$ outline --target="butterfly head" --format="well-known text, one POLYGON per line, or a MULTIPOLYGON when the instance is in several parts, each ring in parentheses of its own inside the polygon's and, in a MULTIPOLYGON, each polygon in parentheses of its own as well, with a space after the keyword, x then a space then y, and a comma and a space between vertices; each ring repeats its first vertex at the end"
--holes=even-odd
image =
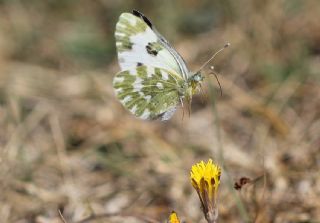
POLYGON ((204 79, 204 77, 200 71, 197 72, 189 77, 189 88, 190 86, 192 90, 192 94, 196 93, 197 89, 201 86, 201 84, 204 79))

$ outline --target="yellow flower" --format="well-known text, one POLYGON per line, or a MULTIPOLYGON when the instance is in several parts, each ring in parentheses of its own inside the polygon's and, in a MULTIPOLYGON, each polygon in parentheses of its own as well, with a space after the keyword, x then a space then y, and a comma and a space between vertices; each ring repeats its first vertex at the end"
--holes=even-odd
POLYGON ((209 197, 211 198, 216 192, 220 183, 221 169, 217 164, 216 166, 210 158, 206 164, 202 161, 192 166, 192 168, 190 174, 191 183, 196 190, 199 189, 201 193, 202 191, 206 189, 209 193, 209 197), (208 188, 206 188, 205 188, 201 186, 206 186, 207 184, 208 188), (206 181, 204 185, 202 181, 206 181))
POLYGON ((218 216, 218 212, 216 206, 216 194, 220 183, 221 169, 217 164, 216 166, 210 158, 207 163, 202 161, 192 166, 190 174, 190 178, 192 185, 198 193, 199 198, 201 202, 202 209, 208 222, 215 222, 218 216))
POLYGON ((168 223, 180 223, 180 221, 176 213, 177 212, 172 211, 172 212, 169 217, 168 223))

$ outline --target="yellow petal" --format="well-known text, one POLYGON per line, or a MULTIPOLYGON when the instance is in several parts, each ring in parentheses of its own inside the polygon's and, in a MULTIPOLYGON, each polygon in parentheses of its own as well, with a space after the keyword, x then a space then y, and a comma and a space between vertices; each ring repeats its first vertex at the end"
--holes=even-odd
POLYGON ((169 217, 169 223, 180 223, 180 221, 176 213, 177 212, 172 211, 172 212, 169 217))

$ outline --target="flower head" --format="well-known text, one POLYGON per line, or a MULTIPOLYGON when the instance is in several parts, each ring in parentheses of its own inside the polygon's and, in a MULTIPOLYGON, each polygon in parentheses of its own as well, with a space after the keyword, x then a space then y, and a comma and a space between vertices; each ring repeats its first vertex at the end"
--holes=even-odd
POLYGON ((190 174, 190 179, 193 186, 197 192, 202 205, 202 209, 208 222, 215 222, 217 218, 218 213, 216 207, 216 196, 218 188, 220 183, 221 169, 217 164, 216 166, 210 158, 207 163, 202 161, 192 166, 190 174))
POLYGON ((169 217, 168 222, 169 223, 180 223, 180 221, 176 213, 177 212, 172 211, 172 212, 169 217))

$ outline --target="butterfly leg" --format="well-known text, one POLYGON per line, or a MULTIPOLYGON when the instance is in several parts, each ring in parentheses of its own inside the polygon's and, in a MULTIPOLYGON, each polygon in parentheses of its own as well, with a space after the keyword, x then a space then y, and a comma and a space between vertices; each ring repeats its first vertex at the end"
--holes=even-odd
POLYGON ((190 118, 191 112, 191 107, 192 101, 192 97, 190 97, 188 101, 188 112, 190 118))
POLYGON ((184 115, 185 109, 184 108, 183 97, 181 96, 179 96, 179 98, 181 105, 183 113, 182 116, 182 122, 184 119, 184 115))
POLYGON ((182 107, 184 107, 183 100, 183 98, 181 97, 179 97, 180 101, 182 107))
POLYGON ((205 103, 205 102, 207 98, 207 96, 204 92, 202 88, 202 87, 201 83, 199 86, 200 86, 199 90, 200 89, 201 98, 201 102, 204 103, 205 103))
POLYGON ((185 113, 184 109, 185 110, 182 106, 182 110, 183 112, 181 121, 185 120, 184 119, 184 111, 185 113))

